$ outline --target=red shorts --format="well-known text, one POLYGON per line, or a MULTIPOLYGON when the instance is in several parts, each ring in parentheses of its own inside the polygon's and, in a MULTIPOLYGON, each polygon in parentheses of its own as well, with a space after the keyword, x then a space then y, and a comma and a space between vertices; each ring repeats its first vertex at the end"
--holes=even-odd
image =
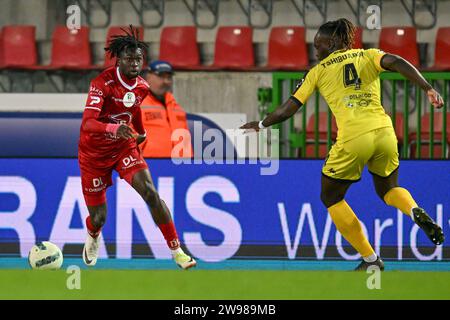
POLYGON ((134 174, 148 167, 140 152, 137 148, 132 149, 127 149, 118 155, 116 162, 106 161, 112 164, 106 165, 106 162, 99 161, 98 159, 88 158, 80 156, 79 161, 81 176, 81 181, 83 193, 87 206, 96 206, 106 203, 106 189, 113 184, 112 181, 112 173, 115 169, 119 174, 120 178, 126 180, 131 186, 134 174))

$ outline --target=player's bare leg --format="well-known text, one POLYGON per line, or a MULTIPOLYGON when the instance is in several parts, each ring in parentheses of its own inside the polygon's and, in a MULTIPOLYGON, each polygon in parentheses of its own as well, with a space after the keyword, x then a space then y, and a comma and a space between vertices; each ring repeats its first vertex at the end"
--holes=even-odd
POLYGON ((160 229, 172 253, 174 259, 178 266, 184 269, 188 269, 192 267, 196 266, 196 261, 191 257, 185 254, 181 248, 175 227, 169 210, 166 204, 160 197, 153 183, 150 173, 148 169, 144 169, 135 174, 132 179, 132 186, 142 197, 149 207, 152 215, 153 219, 160 229))
POLYGON ((106 203, 96 206, 88 206, 89 216, 86 220, 86 224, 88 232, 85 244, 83 250, 83 259, 84 263, 88 266, 93 266, 96 264, 98 256, 99 238, 101 233, 101 229, 105 223, 106 219, 107 209, 106 203))
POLYGON ((443 243, 444 239, 444 235, 441 227, 428 215, 424 209, 419 207, 409 192, 409 191, 398 186, 398 168, 387 177, 383 177, 373 174, 373 180, 376 191, 380 198, 387 204, 397 208, 407 215, 411 217, 416 224, 425 232, 428 237, 434 244, 439 245, 443 243))
POLYGON ((322 174, 322 179, 321 183, 322 187, 321 194, 321 199, 325 206, 326 206, 331 217, 338 230, 347 241, 360 253, 363 258, 361 264, 354 270, 361 271, 365 270, 372 265, 377 265, 382 271, 384 268, 384 263, 376 254, 363 232, 361 225, 357 217, 351 208, 344 199, 347 191, 352 183, 351 181, 339 180, 330 178, 322 174))

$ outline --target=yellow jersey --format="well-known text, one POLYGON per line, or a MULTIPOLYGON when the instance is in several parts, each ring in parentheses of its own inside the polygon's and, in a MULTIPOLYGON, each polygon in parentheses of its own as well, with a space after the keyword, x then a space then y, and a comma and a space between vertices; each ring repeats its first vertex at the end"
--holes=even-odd
POLYGON ((391 119, 385 112, 381 104, 380 93, 380 84, 379 73, 385 70, 380 66, 380 60, 385 53, 377 49, 352 49, 335 51, 307 72, 293 93, 291 98, 304 104, 313 92, 317 88, 326 101, 336 119, 338 130, 337 139, 342 142, 350 140, 362 134, 379 128, 392 126, 391 119))

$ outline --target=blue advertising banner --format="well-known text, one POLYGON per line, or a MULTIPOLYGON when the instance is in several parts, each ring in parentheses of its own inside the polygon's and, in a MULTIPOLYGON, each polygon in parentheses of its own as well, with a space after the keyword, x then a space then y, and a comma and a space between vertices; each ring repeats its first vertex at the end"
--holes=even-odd
MULTIPOLYGON (((279 160, 277 175, 261 175, 261 164, 175 164, 169 159, 157 159, 147 161, 156 187, 172 212, 179 236, 183 244, 195 257, 207 261, 220 261, 241 256, 269 256, 287 259, 306 257, 314 259, 337 258, 351 260, 360 258, 335 228, 320 198, 321 160, 279 160)), ((61 246, 84 243, 85 237, 84 220, 88 213, 83 198, 77 159, 0 159, 0 255, 7 244, 16 244, 18 254, 25 257, 33 244, 39 240, 49 240, 61 246)), ((442 226, 447 237, 443 246, 435 247, 409 217, 388 206, 376 195, 370 174, 365 170, 361 181, 353 185, 345 198, 361 221, 370 241, 378 253, 386 249, 392 259, 450 260, 449 246, 450 242, 450 161, 402 161, 399 171, 401 185, 409 190, 418 203, 442 226)), ((158 259, 170 258, 170 253, 158 228, 153 222, 149 209, 137 193, 124 181, 113 175, 114 185, 107 190, 108 214, 101 241, 100 257, 133 258, 136 253, 136 246, 144 246, 151 255, 158 259)))

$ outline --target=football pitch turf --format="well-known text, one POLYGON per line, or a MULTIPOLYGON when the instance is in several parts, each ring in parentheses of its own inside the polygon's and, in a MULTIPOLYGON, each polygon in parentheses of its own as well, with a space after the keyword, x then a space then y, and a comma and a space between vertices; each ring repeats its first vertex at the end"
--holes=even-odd
POLYGON ((374 284, 374 275, 363 272, 350 272, 350 264, 346 262, 299 262, 295 264, 279 264, 264 262, 259 264, 251 262, 233 264, 222 264, 222 270, 218 267, 221 263, 210 264, 204 263, 197 268, 186 271, 174 269, 172 261, 149 264, 149 260, 137 261, 138 265, 133 267, 133 263, 124 264, 114 265, 99 260, 99 268, 86 270, 79 259, 65 261, 63 269, 56 271, 37 271, 24 268, 23 258, 11 261, 0 259, 0 299, 146 299, 169 300, 253 300, 348 299, 450 299, 450 280, 449 263, 408 263, 391 263, 391 271, 386 271, 380 274, 380 289, 368 289, 367 282, 374 284), (80 289, 67 289, 67 282, 75 284, 71 274, 67 273, 65 268, 72 262, 80 267, 80 289), (139 263, 147 263, 147 271, 140 267, 139 263))

